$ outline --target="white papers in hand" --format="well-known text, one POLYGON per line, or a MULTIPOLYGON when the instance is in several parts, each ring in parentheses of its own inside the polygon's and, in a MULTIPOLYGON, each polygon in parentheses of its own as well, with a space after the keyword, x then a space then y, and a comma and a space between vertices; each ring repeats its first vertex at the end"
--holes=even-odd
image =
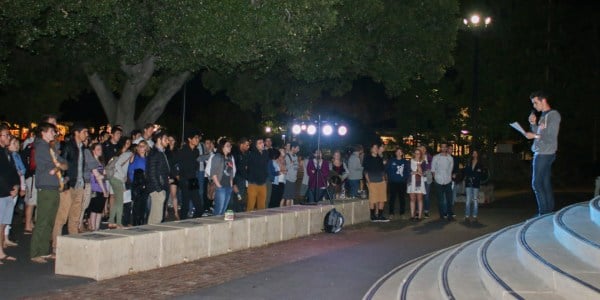
POLYGON ((525 136, 526 134, 525 130, 522 127, 518 122, 513 122, 509 124, 510 126, 519 132, 523 135, 525 136))

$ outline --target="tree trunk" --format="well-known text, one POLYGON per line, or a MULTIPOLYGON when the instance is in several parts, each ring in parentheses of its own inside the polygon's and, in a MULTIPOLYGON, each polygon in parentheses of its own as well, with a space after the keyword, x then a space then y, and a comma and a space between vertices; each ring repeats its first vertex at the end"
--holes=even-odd
POLYGON ((138 128, 142 128, 147 123, 154 123, 162 114, 167 104, 178 90, 179 91, 181 87, 191 76, 191 72, 186 71, 178 75, 169 78, 164 82, 162 83, 153 99, 148 103, 138 118, 136 124, 138 128))
POLYGON ((122 89, 121 97, 117 100, 112 90, 107 85, 102 77, 96 72, 88 74, 88 80, 96 93, 100 101, 108 121, 112 125, 120 125, 126 134, 136 128, 142 128, 145 123, 154 123, 164 111, 166 106, 173 96, 191 76, 191 72, 187 71, 175 76, 169 78, 161 84, 156 94, 150 102, 143 110, 136 123, 135 116, 137 99, 140 93, 145 87, 154 73, 155 69, 155 57, 146 57, 142 63, 134 65, 128 65, 122 64, 121 69, 128 76, 122 89))

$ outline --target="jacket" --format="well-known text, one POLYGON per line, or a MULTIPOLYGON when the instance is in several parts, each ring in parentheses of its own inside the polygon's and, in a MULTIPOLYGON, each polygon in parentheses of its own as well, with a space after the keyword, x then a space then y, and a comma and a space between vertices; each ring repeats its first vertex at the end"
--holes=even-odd
POLYGON ((158 147, 153 147, 146 159, 146 171, 147 189, 148 193, 164 191, 168 190, 169 186, 169 177, 170 169, 166 155, 162 149, 159 150, 158 147))
POLYGON ((15 165, 11 158, 9 158, 10 154, 9 154, 7 149, 0 147, 0 197, 6 197, 10 196, 10 192, 13 190, 14 186, 19 186, 20 182, 19 176, 15 167, 15 165))

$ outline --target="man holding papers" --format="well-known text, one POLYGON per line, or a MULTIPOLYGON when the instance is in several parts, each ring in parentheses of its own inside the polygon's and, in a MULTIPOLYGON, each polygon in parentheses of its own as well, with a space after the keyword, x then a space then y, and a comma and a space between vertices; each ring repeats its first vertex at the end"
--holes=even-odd
POLYGON ((525 136, 529 139, 533 139, 532 151, 534 152, 534 156, 532 166, 532 188, 535 193, 538 206, 538 216, 552 212, 554 208, 554 197, 551 182, 551 167, 556 157, 557 141, 561 119, 561 114, 557 111, 552 109, 549 103, 548 95, 541 91, 531 93, 530 98, 534 109, 541 113, 539 121, 535 113, 532 112, 529 117, 529 122, 531 126, 531 132, 525 132, 525 136))

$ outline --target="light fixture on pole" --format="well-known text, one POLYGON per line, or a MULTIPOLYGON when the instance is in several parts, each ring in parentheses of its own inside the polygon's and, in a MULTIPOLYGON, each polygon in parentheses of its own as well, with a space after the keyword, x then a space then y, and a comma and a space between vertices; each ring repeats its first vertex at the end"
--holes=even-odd
POLYGON ((482 16, 478 14, 474 14, 469 17, 463 19, 463 23, 471 30, 473 37, 473 77, 472 98, 471 105, 469 109, 470 122, 470 127, 473 137, 479 137, 477 134, 479 125, 477 122, 479 106, 478 104, 479 96, 479 38, 480 32, 491 24, 492 18, 488 16, 482 16))
MULTIPOLYGON (((344 125, 333 122, 322 120, 319 114, 317 121, 309 121, 298 123, 294 123, 291 127, 291 133, 295 136, 305 133, 311 136, 317 135, 317 151, 321 153, 321 137, 323 136, 327 137, 331 136, 336 132, 340 137, 345 136, 348 132, 348 128, 344 125)), ((320 182, 326 181, 326 178, 322 178, 321 173, 321 164, 317 163, 316 168, 316 172, 318 175, 316 179, 316 184, 317 188, 315 190, 315 201, 321 200, 316 198, 319 193, 318 188, 320 182)), ((333 198, 330 194, 329 197, 331 202, 333 205, 333 198)))

